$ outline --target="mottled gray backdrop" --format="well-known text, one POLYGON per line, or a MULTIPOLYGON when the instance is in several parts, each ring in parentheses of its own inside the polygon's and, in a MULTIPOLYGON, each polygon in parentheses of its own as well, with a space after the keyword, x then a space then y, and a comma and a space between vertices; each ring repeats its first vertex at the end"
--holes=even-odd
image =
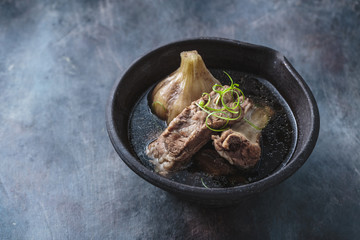
POLYGON ((100 1, 0 0, 0 239, 259 239, 358 239, 360 232, 360 129, 360 1, 326 0, 302 1, 298 0, 250 1, 149 1, 100 1), (311 88, 318 102, 321 118, 321 128, 317 146, 305 165, 289 179, 257 197, 238 206, 222 209, 209 209, 184 202, 147 183, 128 169, 112 148, 105 127, 105 106, 111 87, 132 61, 154 48, 173 41, 201 36, 225 37, 267 46, 284 53, 311 88))

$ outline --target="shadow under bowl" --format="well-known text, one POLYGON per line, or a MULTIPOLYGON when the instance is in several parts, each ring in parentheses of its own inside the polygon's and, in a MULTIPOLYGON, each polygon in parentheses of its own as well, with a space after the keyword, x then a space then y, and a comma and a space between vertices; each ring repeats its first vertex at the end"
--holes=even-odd
POLYGON ((106 111, 106 120, 107 130, 111 141, 116 151, 124 162, 138 175, 155 186, 186 199, 202 203, 217 205, 225 205, 238 202, 249 196, 259 193, 285 180, 301 167, 307 159, 315 146, 318 136, 320 124, 319 114, 316 102, 309 88, 302 78, 283 55, 273 49, 233 40, 214 38, 200 38, 175 42, 156 49, 136 60, 115 84, 109 98, 106 111), (277 169, 270 175, 258 181, 244 185, 228 188, 206 188, 187 185, 176 182, 160 175, 144 166, 133 151, 129 137, 129 120, 133 108, 142 95, 157 82, 176 70, 180 64, 180 52, 191 50, 197 50, 208 68, 227 69, 243 72, 259 76, 269 81, 277 90, 288 104, 294 116, 297 127, 297 139, 293 154, 287 164, 277 169))

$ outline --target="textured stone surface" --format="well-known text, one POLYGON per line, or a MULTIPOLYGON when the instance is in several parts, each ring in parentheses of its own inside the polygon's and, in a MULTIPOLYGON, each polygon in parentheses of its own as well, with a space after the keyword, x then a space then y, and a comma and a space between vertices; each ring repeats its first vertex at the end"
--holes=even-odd
POLYGON ((309 1, 147 1, 44 1, 18 1, 0 0, 0 239, 241 239, 357 239, 359 234, 360 204, 360 123, 358 119, 360 110, 360 1, 325 0, 309 1), (106 133, 104 116, 106 101, 113 83, 126 69, 132 61, 154 48, 172 41, 200 36, 212 36, 229 38, 268 46, 284 53, 310 86, 318 102, 321 118, 321 128, 317 146, 306 164, 293 176, 278 186, 237 207, 218 209, 209 209, 182 201, 145 182, 125 166, 113 149, 106 133))

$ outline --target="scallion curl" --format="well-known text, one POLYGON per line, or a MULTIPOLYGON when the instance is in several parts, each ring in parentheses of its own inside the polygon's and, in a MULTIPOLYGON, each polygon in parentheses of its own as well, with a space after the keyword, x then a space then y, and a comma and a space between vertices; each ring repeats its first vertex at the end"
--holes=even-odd
POLYGON ((157 101, 153 102, 152 106, 153 104, 153 109, 157 103, 158 104, 161 106, 162 106, 162 107, 166 113, 166 111, 167 111, 165 107, 161 102, 157 101))
MULTIPOLYGON (((229 127, 225 128, 228 125, 229 121, 233 121, 237 120, 241 117, 242 113, 242 109, 240 105, 244 103, 245 96, 242 90, 238 88, 239 84, 235 83, 231 77, 227 72, 223 71, 229 78, 231 82, 230 88, 223 89, 225 87, 219 84, 214 84, 212 88, 213 91, 218 94, 215 101, 215 105, 218 105, 220 100, 223 108, 212 108, 208 106, 211 100, 210 93, 203 93, 202 96, 208 96, 208 102, 200 101, 199 103, 195 103, 198 107, 208 114, 205 120, 206 126, 211 130, 217 132, 221 132, 229 129, 229 127), (226 123, 219 129, 215 129, 209 126, 208 120, 211 116, 221 119, 226 120, 226 123), (226 104, 224 100, 224 95, 229 92, 231 92, 233 98, 236 98, 235 105, 231 107, 226 104), (237 114, 236 117, 231 118, 231 114, 237 114), (233 95, 235 91, 236 96, 233 95), (239 109, 237 112, 237 107, 239 109), (221 115, 226 115, 224 116, 221 115)), ((256 129, 262 130, 248 120, 244 118, 250 125, 256 129)))
POLYGON ((210 94, 205 92, 205 93, 202 94, 202 96, 208 96, 208 99, 206 104, 202 106, 207 107, 208 103, 209 104, 211 100, 210 94))
POLYGON ((202 185, 206 188, 208 188, 206 184, 204 182, 202 177, 201 179, 202 185))
POLYGON ((261 128, 257 126, 249 120, 244 117, 243 119, 251 126, 255 129, 259 131, 260 131, 264 128, 261 128))
POLYGON ((224 90, 222 95, 221 97, 221 101, 225 109, 226 108, 229 112, 236 113, 238 113, 233 111, 235 109, 239 106, 240 102, 240 98, 239 94, 235 91, 231 90, 233 89, 227 88, 229 89, 224 90), (223 99, 226 93, 230 91, 235 92, 237 96, 237 100, 236 105, 232 107, 228 107, 224 101, 224 99, 223 99))
POLYGON ((214 84, 212 88, 213 91, 217 93, 219 93, 223 90, 223 86, 219 84, 214 84), (222 88, 219 90, 215 89, 218 87, 222 88))
POLYGON ((230 75, 225 71, 223 71, 229 78, 231 82, 231 86, 229 87, 233 88, 234 86, 233 80, 232 79, 230 75))
MULTIPOLYGON (((215 113, 219 113, 217 112, 210 112, 212 113, 208 114, 205 120, 205 123, 208 128, 213 131, 217 132, 221 132, 229 129, 229 127, 227 128, 225 128, 227 125, 229 121, 228 119, 224 119, 227 120, 227 121, 222 128, 218 129, 211 128, 208 123, 208 120, 210 116, 214 114, 215 116, 215 113)), ((216 117, 220 118, 217 116, 216 116, 216 117)), ((223 119, 225 118, 221 118, 223 119)))

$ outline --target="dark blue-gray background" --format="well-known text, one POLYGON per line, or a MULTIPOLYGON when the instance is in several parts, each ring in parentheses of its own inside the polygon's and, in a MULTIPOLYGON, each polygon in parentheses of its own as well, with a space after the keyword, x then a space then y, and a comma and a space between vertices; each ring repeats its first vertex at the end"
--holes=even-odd
POLYGON ((360 89, 360 1, 324 0, 308 1, 291 0, 285 1, 92 1, 22 1, 0 0, 0 239, 358 239, 360 232, 360 89), (105 106, 111 87, 132 61, 158 46, 181 39, 208 36, 229 38, 267 46, 282 52, 290 61, 310 86, 318 103, 321 117, 321 128, 317 146, 304 166, 285 182, 238 206, 222 209, 209 209, 184 202, 147 183, 128 169, 112 148, 105 127, 105 106))

